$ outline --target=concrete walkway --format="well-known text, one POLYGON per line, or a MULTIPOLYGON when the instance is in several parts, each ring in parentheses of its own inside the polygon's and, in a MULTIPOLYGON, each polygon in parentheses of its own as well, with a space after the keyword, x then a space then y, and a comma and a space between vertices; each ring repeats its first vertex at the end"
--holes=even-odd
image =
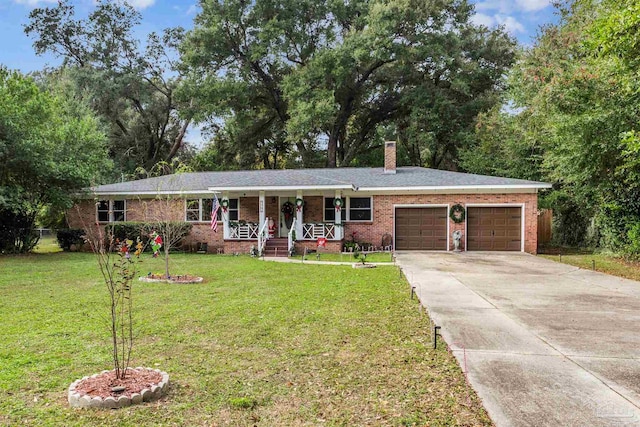
POLYGON ((398 262, 419 297, 462 366, 465 355, 470 382, 481 398, 490 416, 498 426, 640 426, 640 283, 573 267, 525 254, 483 253, 407 253, 397 254, 398 262))

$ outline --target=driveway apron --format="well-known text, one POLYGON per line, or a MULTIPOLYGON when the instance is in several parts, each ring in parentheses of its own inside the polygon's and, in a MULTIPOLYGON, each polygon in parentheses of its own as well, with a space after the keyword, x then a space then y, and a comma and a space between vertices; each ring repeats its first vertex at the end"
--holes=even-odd
POLYGON ((522 253, 486 253, 399 252, 396 260, 436 325, 441 326, 441 334, 462 366, 466 364, 469 381, 482 400, 490 416, 498 426, 640 426, 640 283, 578 268, 522 253))

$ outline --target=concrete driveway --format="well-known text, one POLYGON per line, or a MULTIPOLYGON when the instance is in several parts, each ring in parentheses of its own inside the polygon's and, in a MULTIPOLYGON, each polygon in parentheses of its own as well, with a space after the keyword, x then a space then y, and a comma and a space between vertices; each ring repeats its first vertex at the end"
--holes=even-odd
POLYGON ((441 333, 463 367, 465 356, 469 380, 481 398, 491 417, 498 426, 640 426, 640 283, 573 267, 526 254, 404 252, 396 255, 399 264, 435 323, 441 327, 441 333))

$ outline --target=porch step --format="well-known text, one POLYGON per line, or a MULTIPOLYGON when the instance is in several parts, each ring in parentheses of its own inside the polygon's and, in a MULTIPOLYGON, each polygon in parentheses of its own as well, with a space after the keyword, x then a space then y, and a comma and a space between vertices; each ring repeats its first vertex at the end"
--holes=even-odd
POLYGON ((288 250, 288 239, 284 238, 273 238, 268 240, 267 239, 265 250, 265 256, 279 256, 286 257, 288 250))

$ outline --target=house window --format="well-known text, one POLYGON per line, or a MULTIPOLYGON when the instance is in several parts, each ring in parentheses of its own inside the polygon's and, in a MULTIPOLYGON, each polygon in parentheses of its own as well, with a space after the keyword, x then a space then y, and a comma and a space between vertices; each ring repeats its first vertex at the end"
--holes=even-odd
MULTIPOLYGON (((208 199, 190 199, 186 200, 186 214, 185 212, 186 221, 193 222, 211 222, 211 215, 213 199, 206 198, 208 199)), ((239 204, 238 199, 229 199, 229 205, 228 210, 230 221, 238 221, 239 215, 239 204)), ((222 221, 222 208, 219 208, 217 212, 217 221, 222 221)))
POLYGON ((372 199, 369 197, 350 197, 348 210, 349 214, 348 216, 350 221, 371 221, 372 217, 372 211, 371 207, 372 203, 372 199))
POLYGON ((100 222, 119 222, 126 221, 126 200, 102 200, 97 203, 97 220, 100 222))
MULTIPOLYGON (((325 198, 324 209, 324 220, 328 222, 335 222, 335 217, 336 209, 334 206, 334 198, 325 198)), ((341 217, 342 221, 346 221, 346 212, 347 214, 346 206, 342 206, 340 211, 341 213, 341 217)))
MULTIPOLYGON (((229 199, 229 205, 228 209, 229 219, 231 221, 238 221, 239 219, 239 199, 229 199)), ((222 209, 219 210, 219 214, 220 216, 220 212, 222 209)))
MULTIPOLYGON (((348 197, 350 198, 343 198, 344 204, 341 210, 341 215, 342 221, 372 221, 372 197, 348 197)), ((331 222, 335 221, 335 216, 336 210, 333 204, 334 202, 334 198, 325 198, 324 207, 324 221, 331 222)))

